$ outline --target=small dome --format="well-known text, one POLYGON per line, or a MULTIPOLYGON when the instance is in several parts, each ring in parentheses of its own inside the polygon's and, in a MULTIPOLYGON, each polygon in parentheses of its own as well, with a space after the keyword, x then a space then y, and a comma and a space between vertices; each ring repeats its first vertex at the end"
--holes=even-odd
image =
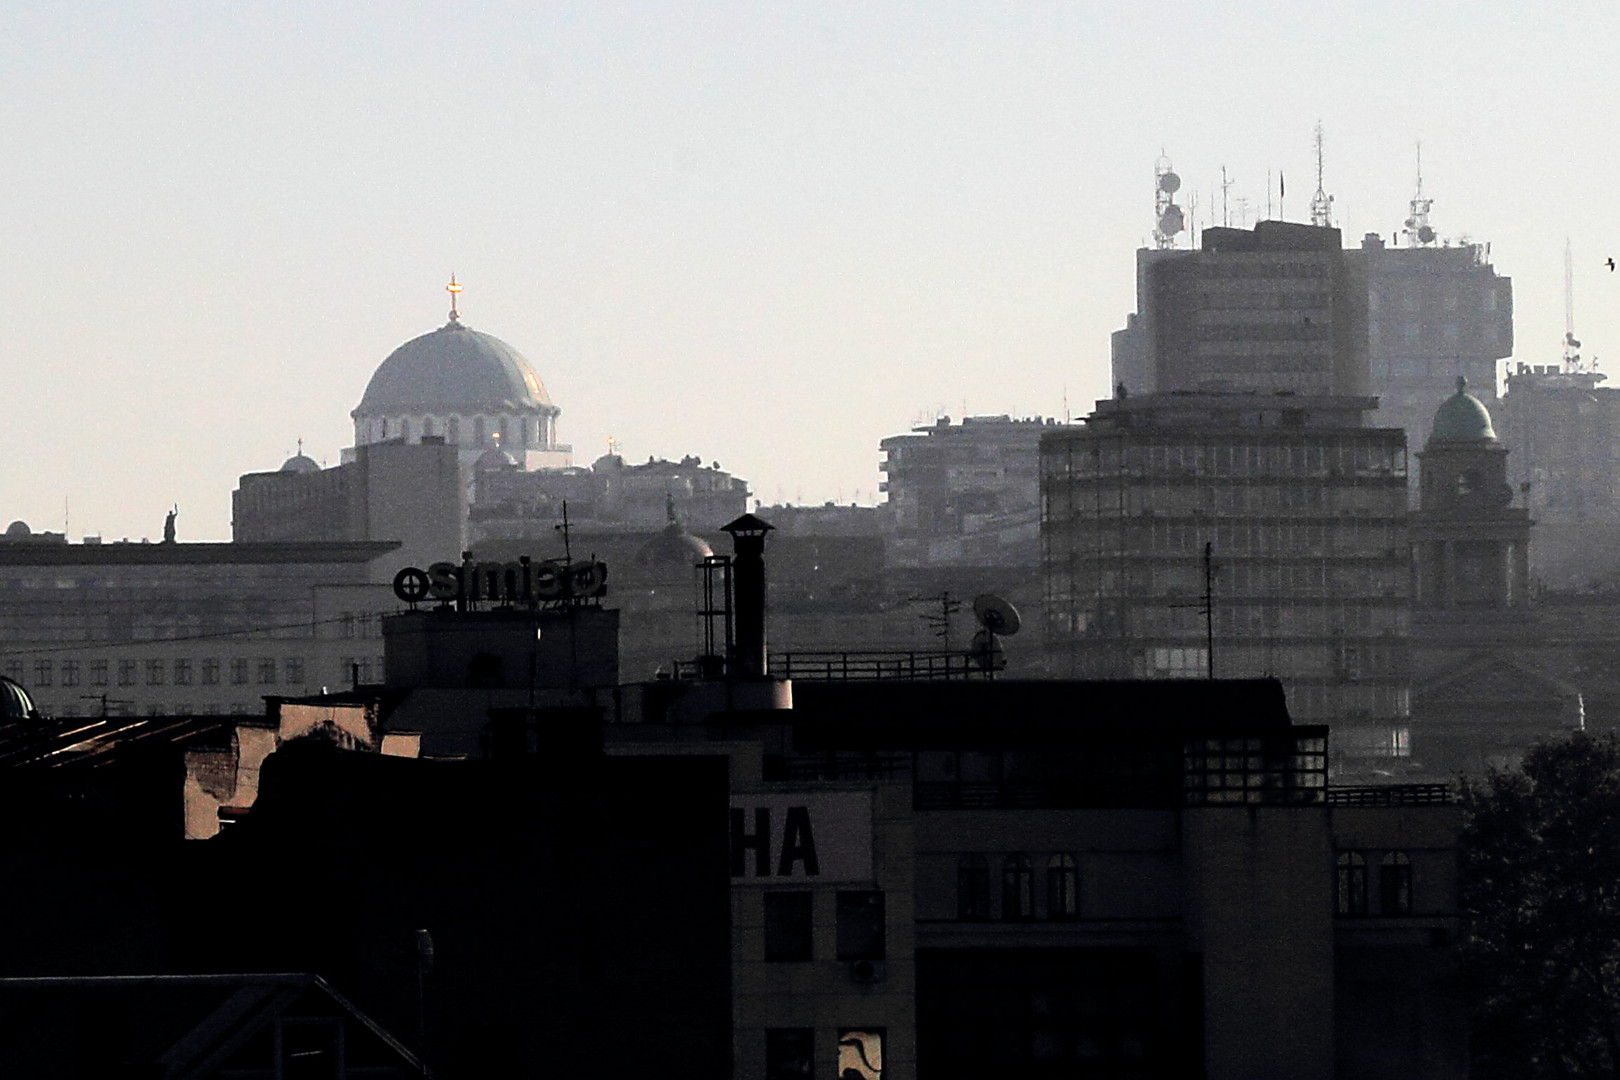
POLYGON ((1484 404, 1467 392, 1466 378, 1458 377, 1456 393, 1444 401, 1436 412, 1432 427, 1431 440, 1484 440, 1495 441, 1496 437, 1489 412, 1484 404))
POLYGON ((32 719, 38 719, 38 713, 29 694, 19 683, 0 675, 0 723, 32 719))
POLYGON ((555 414, 556 410, 532 367, 514 348, 494 336, 474 331, 453 318, 447 325, 398 346, 383 362, 370 379, 355 416, 466 411, 538 410, 555 414))
POLYGON ((21 520, 11 522, 5 531, 5 535, 9 538, 25 538, 32 536, 32 531, 29 525, 25 522, 21 520))
POLYGON ((713 554, 709 545, 700 538, 686 532, 679 522, 672 521, 639 548, 635 557, 637 564, 644 569, 654 573, 681 571, 689 572, 694 565, 713 554))
POLYGON ((316 461, 301 452, 286 460, 278 471, 282 473, 292 473, 303 474, 321 471, 321 467, 316 461))
POLYGON ((492 448, 482 453, 476 461, 474 467, 476 471, 485 471, 509 469, 514 469, 518 468, 518 463, 512 455, 497 448, 492 448))

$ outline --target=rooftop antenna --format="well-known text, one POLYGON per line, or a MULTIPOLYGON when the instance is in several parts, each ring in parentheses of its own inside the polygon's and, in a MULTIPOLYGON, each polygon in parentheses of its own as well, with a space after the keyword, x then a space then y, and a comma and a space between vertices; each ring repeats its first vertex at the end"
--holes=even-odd
POLYGON ((1221 170, 1221 178, 1222 223, 1223 227, 1230 227, 1228 201, 1228 191, 1233 182, 1229 179, 1226 166, 1222 165, 1221 170))
POLYGON ((1574 326, 1573 313, 1574 309, 1572 248, 1570 240, 1566 237, 1566 244, 1564 256, 1564 296, 1565 330, 1562 358, 1563 370, 1567 373, 1575 373, 1581 369, 1580 341, 1576 339, 1573 332, 1574 326))
POLYGON ((1310 217, 1312 225, 1319 227, 1332 227, 1332 211, 1333 197, 1325 193, 1324 180, 1324 140, 1322 124, 1319 120, 1315 127, 1314 140, 1318 186, 1310 202, 1310 217))
POLYGON ((1175 247, 1175 238, 1185 228, 1185 217, 1182 210, 1174 201, 1174 196, 1181 186, 1180 177, 1174 172, 1171 160, 1162 153, 1155 163, 1155 223, 1153 235, 1155 247, 1161 250, 1175 247))
POLYGON ((450 321, 454 323, 459 322, 458 301, 458 294, 463 291, 463 286, 457 283, 454 272, 452 272, 449 283, 445 288, 451 297, 451 309, 449 315, 450 321))
POLYGON ((1416 158, 1417 166, 1415 194, 1410 203, 1409 217, 1405 219, 1402 235, 1406 237, 1408 246, 1432 246, 1436 240, 1436 233, 1428 220, 1433 200, 1423 197, 1421 159, 1421 140, 1416 145, 1416 158))

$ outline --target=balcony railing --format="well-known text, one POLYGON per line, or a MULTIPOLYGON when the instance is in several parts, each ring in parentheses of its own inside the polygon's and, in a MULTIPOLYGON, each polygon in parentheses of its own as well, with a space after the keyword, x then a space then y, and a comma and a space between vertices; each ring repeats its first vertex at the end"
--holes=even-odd
POLYGON ((772 654, 769 658, 770 674, 775 677, 804 680, 854 681, 963 679, 984 674, 966 653, 939 651, 896 651, 830 652, 788 652, 772 654))
POLYGON ((1441 805, 1455 802, 1455 797, 1450 785, 1443 783, 1423 784, 1360 785, 1328 787, 1327 792, 1327 803, 1332 806, 1374 806, 1441 805))

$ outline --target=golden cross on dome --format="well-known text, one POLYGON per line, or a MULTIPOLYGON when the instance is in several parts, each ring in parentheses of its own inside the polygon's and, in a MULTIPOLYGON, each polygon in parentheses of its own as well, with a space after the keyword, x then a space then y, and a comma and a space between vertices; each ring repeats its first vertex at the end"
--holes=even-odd
POLYGON ((450 293, 452 304, 449 318, 453 321, 459 321, 458 304, 457 306, 458 294, 463 291, 463 286, 457 283, 454 273, 452 272, 449 283, 446 287, 446 291, 450 293))

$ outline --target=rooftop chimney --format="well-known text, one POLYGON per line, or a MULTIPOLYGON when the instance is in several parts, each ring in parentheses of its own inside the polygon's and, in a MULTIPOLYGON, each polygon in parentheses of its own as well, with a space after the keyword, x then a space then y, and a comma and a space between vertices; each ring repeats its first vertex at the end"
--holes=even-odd
POLYGON ((733 566, 733 583, 735 602, 735 653, 732 671, 737 678, 763 678, 767 672, 766 632, 765 627, 766 587, 763 554, 765 534, 774 527, 752 514, 746 513, 721 528, 732 536, 734 545, 733 566))

